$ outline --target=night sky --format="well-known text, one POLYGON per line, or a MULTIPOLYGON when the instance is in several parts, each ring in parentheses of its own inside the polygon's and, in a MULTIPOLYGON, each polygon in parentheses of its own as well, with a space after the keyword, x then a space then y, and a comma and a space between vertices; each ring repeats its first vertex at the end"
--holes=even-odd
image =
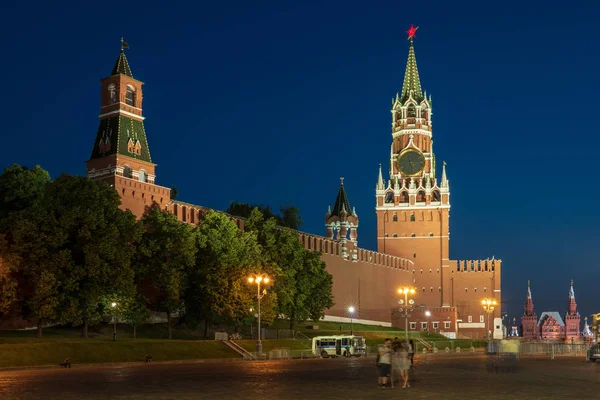
POLYGON ((401 89, 408 51, 406 32, 411 23, 420 27, 414 44, 422 85, 433 98, 433 139, 439 167, 446 160, 451 187, 451 259, 481 259, 494 256, 503 260, 503 305, 511 318, 522 314, 527 282, 531 278, 536 311, 566 311, 570 278, 574 281, 581 316, 600 311, 596 296, 600 275, 597 249, 599 245, 598 122, 600 82, 598 21, 600 6, 597 2, 511 1, 496 2, 398 1, 277 1, 255 2, 167 2, 16 2, 4 7, 0 34, 2 89, 0 112, 2 119, 0 157, 2 166, 39 164, 56 177, 62 172, 84 174, 95 136, 100 108, 100 78, 108 76, 118 55, 121 35, 130 45, 127 56, 135 78, 144 81, 144 116, 152 158, 157 164, 157 184, 179 188, 179 200, 224 210, 232 200, 273 205, 290 202, 301 209, 305 232, 324 234, 324 213, 335 200, 341 175, 360 219, 359 245, 375 249, 375 186, 379 163, 389 163, 391 98, 401 89))

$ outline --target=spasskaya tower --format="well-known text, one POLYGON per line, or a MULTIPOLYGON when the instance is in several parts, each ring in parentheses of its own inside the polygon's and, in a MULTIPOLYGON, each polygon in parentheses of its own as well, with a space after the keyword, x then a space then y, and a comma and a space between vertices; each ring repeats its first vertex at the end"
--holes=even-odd
MULTIPOLYGON (((417 29, 413 25, 408 31, 409 50, 402 88, 391 101, 391 139, 389 163, 385 168, 380 165, 376 188, 377 240, 379 252, 410 259, 414 262, 412 285, 417 289, 416 303, 423 307, 457 307, 459 331, 473 329, 476 336, 485 327, 481 302, 482 298, 492 298, 500 303, 500 259, 453 261, 449 259, 450 184, 447 175, 445 163, 437 165, 434 147, 432 121, 433 111, 432 98, 422 87, 416 60, 414 42, 417 29), (384 169, 389 170, 389 180, 384 180, 384 169), (479 272, 479 274, 466 274, 462 272, 479 272)), ((494 314, 500 315, 500 306, 494 314)))

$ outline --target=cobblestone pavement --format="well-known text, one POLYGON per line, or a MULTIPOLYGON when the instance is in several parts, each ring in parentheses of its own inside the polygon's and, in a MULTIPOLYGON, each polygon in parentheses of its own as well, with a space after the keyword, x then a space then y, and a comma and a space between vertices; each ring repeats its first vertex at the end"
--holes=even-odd
POLYGON ((446 400, 461 399, 565 399, 579 397, 600 398, 600 365, 585 363, 582 358, 532 359, 521 359, 516 373, 489 373, 486 368, 487 359, 483 354, 417 355, 411 388, 380 389, 376 387, 376 370, 373 359, 332 359, 223 363, 177 364, 159 364, 119 367, 76 367, 69 369, 55 369, 0 372, 0 400, 47 399, 51 400, 142 399, 275 399, 279 400, 296 399, 442 399, 446 400))

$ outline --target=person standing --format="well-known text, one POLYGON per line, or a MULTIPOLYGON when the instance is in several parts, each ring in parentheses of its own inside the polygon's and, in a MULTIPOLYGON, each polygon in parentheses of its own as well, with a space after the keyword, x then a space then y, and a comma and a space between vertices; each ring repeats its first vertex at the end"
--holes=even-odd
POLYGON ((408 357, 410 361, 410 366, 412 367, 414 363, 414 359, 415 349, 413 340, 411 339, 408 344, 408 357))
POLYGON ((405 341, 399 349, 395 367, 400 371, 401 378, 403 383, 402 388, 406 388, 410 387, 409 380, 409 371, 410 367, 409 358, 409 345, 411 344, 405 341))
POLYGON ((391 373, 391 352, 392 352, 390 339, 385 339, 384 344, 379 347, 378 354, 378 362, 379 372, 378 383, 378 387, 383 388, 387 388, 389 378, 391 373))

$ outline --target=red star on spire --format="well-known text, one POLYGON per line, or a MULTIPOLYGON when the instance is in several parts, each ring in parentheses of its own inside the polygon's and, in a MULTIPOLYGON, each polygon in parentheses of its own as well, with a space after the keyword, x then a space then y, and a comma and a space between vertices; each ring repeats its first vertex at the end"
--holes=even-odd
POLYGON ((414 26, 412 23, 410 27, 406 32, 408 33, 408 39, 410 39, 416 36, 416 31, 417 31, 419 27, 414 27, 414 26))

